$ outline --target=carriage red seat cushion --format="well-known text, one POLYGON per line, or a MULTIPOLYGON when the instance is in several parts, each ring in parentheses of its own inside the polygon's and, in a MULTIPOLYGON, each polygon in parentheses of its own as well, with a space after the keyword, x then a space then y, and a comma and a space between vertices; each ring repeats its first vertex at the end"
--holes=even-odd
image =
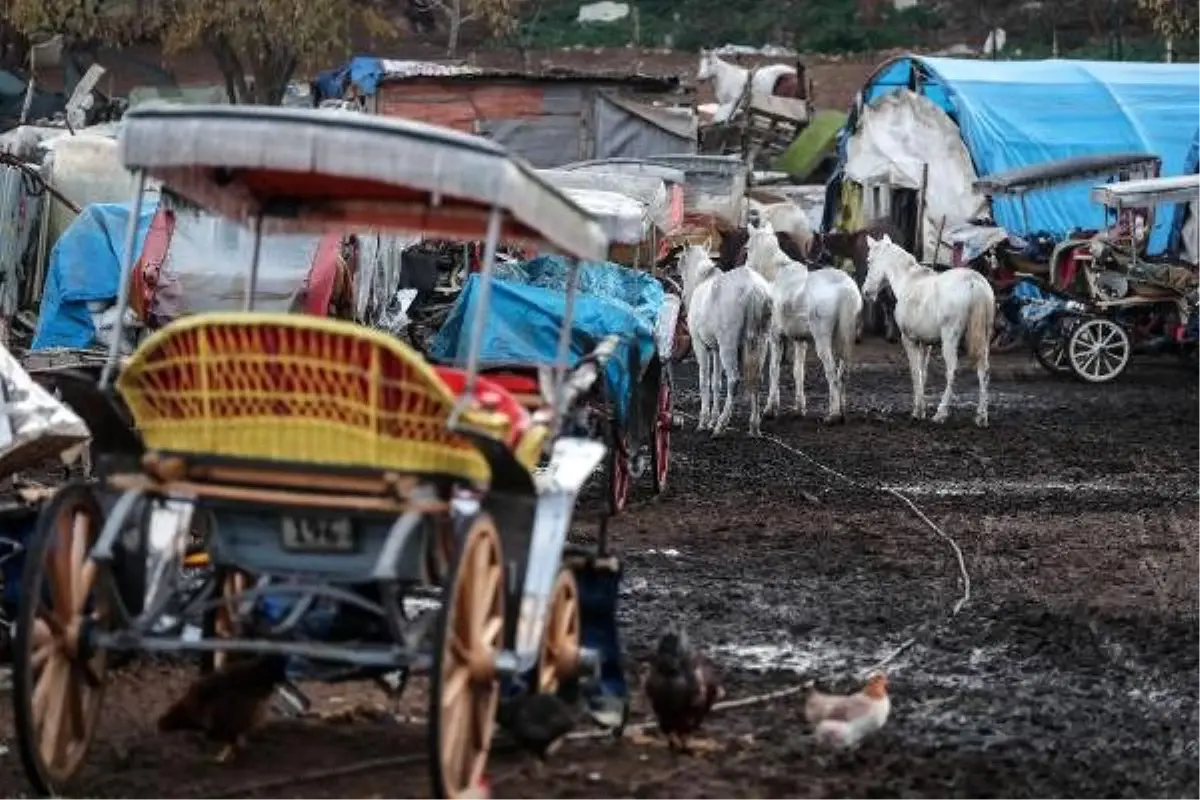
MULTIPOLYGON (((508 419, 509 427, 507 442, 509 446, 515 448, 531 425, 531 415, 512 395, 504 386, 488 377, 480 376, 476 384, 476 397, 479 404, 487 410, 501 413, 508 419)), ((453 367, 435 366, 434 370, 454 395, 461 396, 466 387, 466 371, 453 367)))
POLYGON ((487 374, 488 380, 502 387, 511 393, 538 396, 540 397, 540 388, 537 376, 519 373, 496 372, 487 374))

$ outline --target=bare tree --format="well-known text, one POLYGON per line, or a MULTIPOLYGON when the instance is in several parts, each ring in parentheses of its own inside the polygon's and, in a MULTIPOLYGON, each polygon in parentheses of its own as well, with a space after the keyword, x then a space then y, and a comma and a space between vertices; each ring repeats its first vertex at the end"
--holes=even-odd
POLYGON ((516 26, 516 0, 428 0, 428 5, 433 7, 446 19, 448 35, 447 42, 447 56, 453 58, 457 56, 459 40, 462 26, 469 23, 479 21, 486 25, 491 35, 501 35, 509 32, 516 26))
POLYGON ((1177 40, 1189 37, 1195 37, 1200 26, 1200 12, 1194 0, 1138 0, 1138 8, 1149 20, 1156 33, 1164 38, 1167 50, 1167 60, 1173 60, 1174 52, 1174 44, 1177 40))

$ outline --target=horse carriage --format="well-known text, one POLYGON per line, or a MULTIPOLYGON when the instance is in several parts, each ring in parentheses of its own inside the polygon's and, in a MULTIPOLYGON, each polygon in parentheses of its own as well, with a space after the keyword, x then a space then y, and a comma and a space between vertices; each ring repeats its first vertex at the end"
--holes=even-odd
MULTIPOLYGON (((602 475, 608 515, 623 512, 633 494, 635 481, 646 479, 656 496, 666 489, 669 472, 673 400, 671 369, 680 304, 678 296, 663 290, 672 283, 653 272, 654 260, 681 213, 678 186, 668 186, 661 176, 637 170, 635 164, 592 162, 537 172, 595 218, 611 244, 605 258, 586 262, 579 268, 571 352, 577 354, 610 334, 621 338, 601 382, 587 399, 593 432, 607 443, 608 451, 602 475)), ((538 377, 535 364, 554 355, 556 326, 569 273, 561 259, 546 256, 506 265, 500 273, 481 360, 488 378, 506 387, 519 402, 528 405, 538 403, 538 377)), ((429 348, 429 356, 438 363, 461 361, 466 348, 472 309, 478 298, 478 286, 470 280, 429 348)))
MULTIPOLYGON (((121 314, 99 383, 76 375, 75 394, 99 445, 95 477, 64 484, 42 507, 24 562, 13 657, 13 692, 17 745, 29 780, 40 793, 60 793, 82 766, 99 720, 109 656, 137 652, 199 653, 213 661, 272 656, 342 667, 335 680, 402 672, 428 673, 430 770, 435 797, 468 797, 479 791, 502 700, 553 692, 569 696, 604 672, 620 683, 619 653, 614 657, 617 572, 606 572, 599 593, 585 587, 609 553, 565 544, 578 491, 605 456, 605 444, 588 437, 578 407, 622 343, 607 336, 585 354, 572 331, 586 304, 577 299, 575 262, 569 263, 558 312, 542 320, 558 326, 556 359, 537 368, 540 401, 522 400, 482 372, 486 330, 501 289, 493 277, 493 256, 501 240, 558 251, 575 259, 602 260, 609 243, 595 220, 529 168, 486 140, 426 125, 309 110, 198 106, 140 108, 126 116, 119 143, 123 163, 136 175, 135 219, 147 179, 161 181, 164 192, 250 226, 257 238, 267 231, 402 230, 485 241, 464 367, 433 366, 395 337, 345 320, 255 309, 258 246, 247 267, 243 311, 201 312, 176 319, 143 340, 126 360, 119 353, 121 314), (199 555, 210 566, 199 592, 183 587, 182 567, 199 555), (212 620, 201 635, 183 635, 185 618, 212 620), (410 598, 436 599, 436 610, 411 615, 410 598), (173 622, 164 616, 191 592, 173 622)), ((129 305, 135 223, 130 222, 117 306, 129 305)))
MULTIPOLYGON (((1031 231, 1029 205, 1040 202, 1042 193, 1100 178, 1109 180, 1158 174, 1161 161, 1148 153, 1119 153, 1059 159, 1006 171, 978 179, 972 187, 994 206, 998 202, 1016 204, 1024 236, 1013 235, 990 219, 966 222, 940 232, 938 245, 949 249, 953 266, 971 266, 988 278, 999 303, 991 351, 1005 354, 1029 346, 1040 364, 1050 372, 1069 374, 1051 315, 1040 313, 1050 307, 1039 300, 1036 308, 1029 305, 1029 299, 1050 301, 1057 308, 1082 309, 1066 288, 1053 284, 1054 264, 1070 257, 1072 249, 1061 245, 1057 236, 1045 231, 1031 231)), ((1068 238, 1086 238, 1087 232, 1075 231, 1068 238)))

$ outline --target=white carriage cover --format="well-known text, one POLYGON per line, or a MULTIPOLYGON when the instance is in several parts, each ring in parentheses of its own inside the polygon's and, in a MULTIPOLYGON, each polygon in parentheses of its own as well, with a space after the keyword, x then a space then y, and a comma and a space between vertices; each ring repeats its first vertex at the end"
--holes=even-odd
POLYGON ((636 199, 617 192, 594 189, 564 188, 563 192, 596 217, 605 233, 611 241, 623 244, 636 245, 649 238, 651 223, 647 207, 636 199))
POLYGON ((559 189, 539 177, 533 168, 486 139, 423 123, 339 111, 241 106, 186 106, 146 105, 130 111, 122 121, 120 156, 127 169, 144 172, 192 202, 238 220, 263 219, 264 231, 317 231, 334 227, 385 228, 467 239, 484 239, 491 207, 503 211, 501 235, 506 239, 527 241, 577 257, 598 260, 605 258, 609 244, 598 223, 559 189))
POLYGON ((66 461, 91 435, 84 421, 73 411, 35 381, 7 349, 0 345, 0 402, 4 411, 0 416, 0 477, 7 477, 19 471, 43 464, 46 459, 62 456, 66 461))

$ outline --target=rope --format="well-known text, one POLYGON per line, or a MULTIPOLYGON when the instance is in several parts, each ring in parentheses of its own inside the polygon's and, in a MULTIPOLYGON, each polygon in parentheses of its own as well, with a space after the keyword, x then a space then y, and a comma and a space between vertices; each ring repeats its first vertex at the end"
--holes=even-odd
MULTIPOLYGON (((960 576, 962 593, 951 608, 948 617, 940 623, 945 624, 958 615, 971 599, 971 581, 965 558, 957 541, 929 518, 912 500, 894 488, 878 483, 869 483, 849 476, 820 462, 800 449, 789 444, 774 436, 765 435, 761 438, 804 460, 821 471, 842 481, 851 486, 869 491, 879 491, 890 495, 901 502, 937 536, 949 545, 955 557, 960 576)), ((869 669, 868 673, 884 668, 917 642, 918 636, 914 635, 909 637, 869 669)), ((697 420, 694 416, 676 410, 677 415, 686 419, 697 420)))

